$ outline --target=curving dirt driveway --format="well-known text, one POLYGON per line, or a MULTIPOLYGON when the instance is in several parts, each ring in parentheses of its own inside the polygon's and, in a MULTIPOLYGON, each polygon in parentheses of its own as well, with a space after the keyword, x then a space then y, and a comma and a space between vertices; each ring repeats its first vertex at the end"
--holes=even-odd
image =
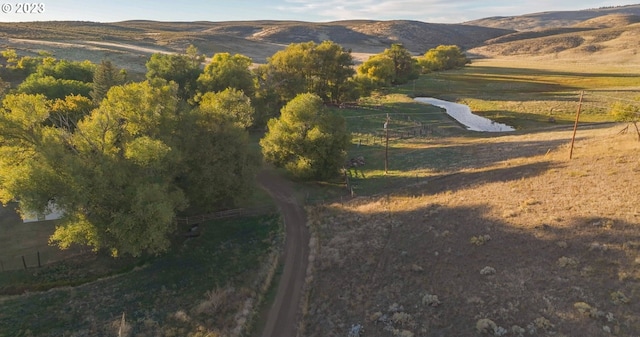
POLYGON ((301 204, 295 197, 293 188, 290 182, 270 171, 264 170, 258 174, 258 182, 270 195, 276 203, 284 219, 286 234, 286 240, 283 254, 284 262, 283 272, 280 278, 276 296, 272 306, 269 310, 266 323, 261 337, 295 337, 298 325, 301 299, 308 261, 309 247, 309 234, 306 224, 306 216, 301 204))

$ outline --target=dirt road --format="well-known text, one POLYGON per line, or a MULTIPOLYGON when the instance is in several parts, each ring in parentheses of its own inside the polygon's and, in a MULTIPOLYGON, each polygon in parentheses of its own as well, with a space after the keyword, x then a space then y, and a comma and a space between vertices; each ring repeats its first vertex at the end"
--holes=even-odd
POLYGON ((306 216, 301 204, 296 198, 291 183, 272 172, 263 169, 258 175, 258 180, 262 187, 269 193, 276 203, 284 219, 286 234, 286 240, 283 255, 284 267, 279 283, 276 296, 272 306, 269 310, 266 323, 261 337, 295 337, 298 326, 300 303, 307 268, 309 249, 309 234, 306 224, 306 216))

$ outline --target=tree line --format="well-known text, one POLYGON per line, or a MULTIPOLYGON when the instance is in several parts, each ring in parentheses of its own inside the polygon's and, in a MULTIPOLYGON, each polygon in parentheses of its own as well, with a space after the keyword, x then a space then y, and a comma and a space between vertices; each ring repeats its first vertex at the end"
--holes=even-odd
POLYGON ((188 210, 211 211, 238 206, 252 191, 254 174, 260 163, 260 155, 250 144, 248 130, 266 128, 266 134, 260 142, 263 159, 287 170, 295 177, 302 179, 326 179, 338 173, 345 158, 350 139, 344 119, 330 112, 325 104, 355 100, 381 87, 408 82, 423 72, 464 66, 463 54, 449 52, 457 47, 415 58, 401 45, 395 45, 356 67, 349 51, 330 41, 292 44, 271 56, 266 64, 254 67, 251 59, 241 54, 216 53, 203 68, 204 58, 193 45, 182 54, 153 54, 146 63, 146 79, 140 82, 130 81, 127 73, 107 60, 98 64, 55 59, 52 55, 21 56, 9 49, 2 52, 1 77, 15 85, 12 89, 3 84, 2 108, 0 112, 0 203, 19 201, 21 213, 44 213, 53 203, 65 214, 50 241, 64 248, 77 243, 108 251, 115 256, 126 254, 160 253, 168 248, 176 214, 188 210), (460 59, 439 61, 442 55, 460 59))

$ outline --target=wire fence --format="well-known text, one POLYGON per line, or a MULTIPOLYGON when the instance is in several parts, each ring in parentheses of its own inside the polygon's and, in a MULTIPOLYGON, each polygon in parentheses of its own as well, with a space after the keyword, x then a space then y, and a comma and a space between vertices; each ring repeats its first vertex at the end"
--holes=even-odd
POLYGON ((187 225, 185 226, 196 225, 211 220, 253 216, 264 215, 277 212, 277 208, 271 204, 262 205, 250 208, 242 208, 227 210, 211 213, 186 217, 176 217, 175 221, 177 225, 187 225))

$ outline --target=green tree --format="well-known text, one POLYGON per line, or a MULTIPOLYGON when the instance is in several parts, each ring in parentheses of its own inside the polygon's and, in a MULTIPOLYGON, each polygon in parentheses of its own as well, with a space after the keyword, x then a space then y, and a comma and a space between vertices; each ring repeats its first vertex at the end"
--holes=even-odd
POLYGON ((72 131, 73 131, 80 120, 85 116, 89 115, 94 106, 91 100, 86 97, 79 95, 70 95, 62 99, 56 99, 49 102, 50 115, 49 119, 52 125, 72 131))
POLYGON ((232 88, 229 88, 218 93, 210 92, 203 95, 199 103, 199 107, 202 112, 208 114, 217 114, 221 116, 221 118, 230 119, 232 123, 234 123, 243 128, 246 129, 252 126, 255 112, 250 100, 243 92, 232 88))
POLYGON ((98 109, 82 120, 73 131, 44 123, 50 116, 44 97, 31 95, 9 96, 3 104, 7 109, 3 119, 16 123, 4 123, 0 132, 4 139, 2 151, 11 151, 0 155, 2 202, 14 199, 20 200, 20 208, 26 211, 44 211, 51 200, 66 213, 51 239, 64 249, 73 243, 89 244, 96 249, 109 249, 114 255, 123 254, 139 255, 144 252, 157 253, 167 248, 169 244, 168 234, 174 230, 173 218, 176 211, 184 208, 186 200, 181 190, 173 186, 178 157, 160 131, 175 128, 176 107, 175 90, 168 86, 155 88, 147 84, 133 84, 127 87, 114 87, 98 109), (9 154, 19 150, 24 153, 22 161, 17 161, 9 154), (22 172, 17 175, 11 172, 22 172))
POLYGON ((93 81, 94 71, 96 67, 93 63, 87 60, 81 62, 65 60, 58 60, 52 57, 45 57, 38 66, 33 76, 42 77, 50 76, 56 79, 74 80, 86 83, 89 83, 93 81))
POLYGON ((321 98, 315 94, 305 93, 297 96, 282 109, 280 118, 268 120, 268 131, 260 143, 263 155, 266 161, 276 166, 285 168, 295 177, 301 179, 326 179, 334 176, 338 173, 344 162, 347 148, 350 142, 350 136, 346 129, 345 119, 327 111, 321 98))
POLYGON ((630 123, 634 125, 638 136, 638 141, 640 141, 640 131, 637 124, 640 119, 640 109, 637 104, 617 102, 616 101, 611 108, 610 112, 617 121, 630 123))
POLYGON ((440 45, 438 47, 428 50, 422 58, 418 58, 418 64, 421 66, 423 74, 432 71, 450 70, 463 67, 470 62, 470 61, 457 45, 440 45))
POLYGON ((392 59, 394 63, 395 75, 392 81, 393 84, 404 84, 411 80, 419 78, 419 68, 416 59, 414 59, 406 48, 400 44, 393 44, 390 48, 386 49, 382 54, 392 59))
POLYGON ((184 153, 181 173, 176 181, 187 197, 191 208, 203 212, 208 212, 235 207, 249 196, 254 185, 254 175, 259 162, 259 156, 251 147, 247 131, 232 119, 222 114, 204 109, 194 108, 189 113, 184 115, 179 126, 180 142, 184 153))
POLYGON ((232 55, 228 53, 220 53, 213 55, 211 62, 205 66, 203 73, 197 79, 199 93, 214 92, 220 92, 228 88, 232 88, 243 91, 247 96, 252 97, 254 94, 256 86, 254 75, 250 69, 253 60, 241 54, 232 55))
POLYGON ((198 67, 205 61, 206 57, 204 54, 200 54, 200 53, 197 47, 192 44, 186 48, 185 55, 189 58, 191 62, 194 67, 198 67))
POLYGON ((3 102, 4 109, 0 113, 0 201, 20 200, 20 209, 26 212, 44 212, 52 202, 66 213, 50 241, 63 248, 78 243, 109 251, 114 255, 156 253, 166 250, 169 245, 169 236, 175 229, 174 215, 189 205, 209 210, 231 207, 249 193, 257 160, 250 148, 247 132, 231 118, 199 109, 185 110, 177 96, 177 84, 156 80, 112 87, 98 107, 80 120, 74 128, 56 122, 64 112, 80 110, 82 105, 91 105, 88 99, 71 97, 51 103, 44 95, 8 95, 3 102))
POLYGON ((86 97, 90 97, 91 87, 91 83, 84 82, 76 80, 60 79, 49 76, 41 77, 35 74, 32 74, 16 88, 18 93, 31 94, 35 95, 40 94, 44 95, 49 99, 62 99, 69 95, 81 95, 86 97))
POLYGON ((393 59, 386 55, 382 54, 378 54, 372 56, 366 61, 358 67, 357 71, 358 75, 369 79, 374 87, 383 87, 390 86, 395 78, 395 65, 393 59))
MULTIPOLYGON (((29 70, 30 74, 17 88, 17 92, 28 94, 42 94, 51 99, 62 99, 69 95, 80 95, 89 97, 95 65, 88 61, 78 62, 63 60, 58 60, 50 56, 44 56, 38 59, 30 59, 38 62, 28 66, 28 68, 35 66, 35 71, 29 70)), ((18 61, 18 68, 22 68, 21 62, 27 58, 24 57, 18 61)))
POLYGON ((108 60, 102 60, 100 64, 97 66, 93 76, 92 84, 92 88, 90 95, 94 103, 99 104, 106 95, 109 89, 114 86, 123 84, 126 79, 126 72, 124 69, 120 70, 112 64, 112 62, 108 60))
POLYGON ((167 54, 156 53, 152 55, 146 65, 147 71, 146 78, 150 80, 158 78, 177 83, 179 88, 178 93, 179 98, 186 101, 194 97, 196 92, 197 80, 202 71, 199 64, 195 64, 189 55, 167 54))
POLYGON ((352 84, 349 80, 355 73, 353 66, 353 59, 350 51, 345 50, 342 46, 331 41, 324 41, 312 48, 311 59, 312 64, 308 77, 308 92, 315 93, 326 102, 341 102, 350 91, 352 84))
POLYGON ((273 95, 278 98, 280 105, 294 98, 299 94, 309 92, 314 93, 326 102, 339 102, 345 97, 345 93, 352 94, 351 86, 355 85, 350 79, 354 72, 353 67, 353 61, 350 51, 346 51, 339 45, 330 41, 325 41, 320 44, 312 42, 292 44, 278 52, 268 59, 268 63, 258 70, 261 89, 271 91, 263 94, 264 98, 273 95))

